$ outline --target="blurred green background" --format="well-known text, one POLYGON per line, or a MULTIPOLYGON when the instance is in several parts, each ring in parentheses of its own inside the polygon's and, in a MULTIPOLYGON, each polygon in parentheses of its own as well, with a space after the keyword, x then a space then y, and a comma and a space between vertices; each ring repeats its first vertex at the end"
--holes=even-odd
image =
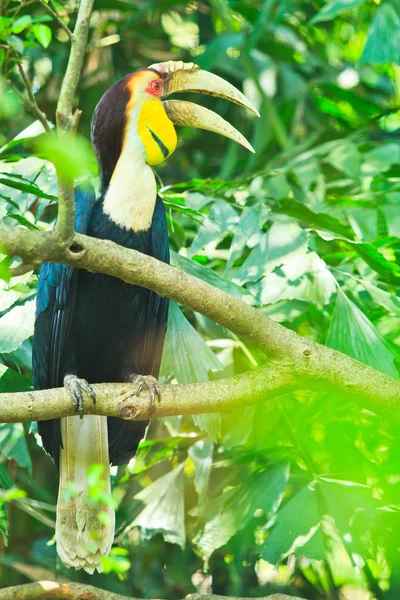
MULTIPOLYGON (((399 364, 400 204, 400 7, 395 0, 249 0, 173 1, 96 0, 90 28, 89 44, 78 92, 78 106, 83 110, 78 133, 87 141, 94 107, 106 89, 129 72, 165 60, 191 61, 224 77, 243 90, 262 113, 259 120, 229 102, 197 96, 192 100, 211 108, 235 125, 256 147, 254 156, 226 139, 207 132, 180 127, 178 151, 157 169, 161 193, 166 204, 173 264, 237 296, 303 336, 336 348, 396 378, 399 364)), ((101 576, 68 571, 55 559, 54 528, 57 476, 51 460, 43 451, 34 426, 0 424, 0 525, 5 539, 0 551, 0 580, 2 587, 58 575, 136 597, 178 599, 193 591, 260 597, 277 590, 313 600, 324 598, 336 600, 398 599, 400 595, 400 445, 397 425, 332 395, 328 389, 323 393, 296 393, 233 414, 167 419, 152 423, 135 461, 113 473, 117 518, 116 544, 101 576)), ((57 188, 53 165, 44 158, 40 127, 22 105, 23 88, 15 63, 22 62, 39 105, 52 122, 69 51, 68 36, 37 1, 4 1, 0 4, 0 97, 0 216, 9 225, 45 229, 55 223, 57 188)), ((264 355, 205 318, 173 303, 163 361, 162 376, 171 382, 199 381, 233 375, 263 364, 264 355)), ((0 391, 31 389, 31 339, 37 275, 33 272, 11 281, 7 278, 8 258, 1 256, 0 269, 0 391)), ((72 28, 76 17, 76 2, 49 3, 72 28)), ((83 141, 71 158, 86 165, 96 183, 96 166, 83 141)), ((59 160, 71 160, 69 147, 59 160)))

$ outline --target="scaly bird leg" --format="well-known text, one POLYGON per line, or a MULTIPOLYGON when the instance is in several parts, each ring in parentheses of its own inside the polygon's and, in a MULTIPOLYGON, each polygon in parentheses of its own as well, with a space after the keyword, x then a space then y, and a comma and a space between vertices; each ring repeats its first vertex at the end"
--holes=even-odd
POLYGON ((146 386, 150 393, 151 399, 151 406, 154 406, 157 395, 159 401, 161 397, 159 388, 158 381, 154 376, 148 375, 132 374, 128 377, 128 381, 137 385, 138 385, 136 395, 139 396, 144 386, 146 386))
POLYGON ((92 400, 95 405, 96 403, 96 397, 94 391, 86 380, 82 378, 80 378, 73 374, 66 374, 63 381, 65 387, 69 392, 73 401, 74 405, 75 412, 79 412, 81 419, 83 418, 83 409, 84 403, 83 399, 82 390, 85 391, 92 400))

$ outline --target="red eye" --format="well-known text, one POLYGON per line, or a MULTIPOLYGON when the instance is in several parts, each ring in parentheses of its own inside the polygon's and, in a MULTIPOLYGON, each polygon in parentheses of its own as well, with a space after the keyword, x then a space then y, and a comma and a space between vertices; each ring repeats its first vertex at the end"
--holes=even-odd
POLYGON ((160 79, 155 79, 150 82, 146 91, 147 91, 152 95, 157 97, 161 95, 162 91, 162 80, 160 79))

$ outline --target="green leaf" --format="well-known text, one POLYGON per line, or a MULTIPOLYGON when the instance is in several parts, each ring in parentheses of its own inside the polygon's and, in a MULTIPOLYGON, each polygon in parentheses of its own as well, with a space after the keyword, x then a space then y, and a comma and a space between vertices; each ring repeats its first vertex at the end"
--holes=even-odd
POLYGON ((32 389, 32 384, 31 377, 26 376, 4 365, 0 364, 0 393, 9 392, 26 391, 32 389))
POLYGON ((195 466, 194 481, 195 488, 198 495, 198 504, 202 506, 207 494, 213 459, 214 443, 210 440, 199 440, 189 448, 188 455, 193 461, 195 466))
POLYGON ((5 466, 5 465, 0 463, 0 486, 3 490, 7 490, 11 488, 15 485, 13 480, 12 479, 9 475, 5 466))
POLYGON ((225 269, 225 273, 229 270, 234 263, 236 259, 240 257, 250 238, 260 230, 267 219, 268 209, 262 204, 257 204, 250 207, 246 207, 243 211, 236 229, 235 234, 230 247, 230 254, 225 269))
POLYGON ((372 497, 372 489, 368 486, 349 481, 334 479, 329 479, 326 477, 319 478, 320 488, 325 498, 327 511, 334 520, 338 530, 342 537, 349 539, 349 535, 352 531, 353 520, 356 513, 358 518, 362 515, 367 521, 367 525, 377 518, 378 514, 377 510, 379 506, 378 502, 372 497))
POLYGON ((262 510, 267 521, 277 510, 282 499, 289 475, 289 466, 282 463, 269 468, 261 473, 254 473, 249 476, 246 468, 242 471, 238 478, 243 480, 235 487, 230 487, 215 499, 206 503, 202 514, 207 519, 203 529, 196 537, 194 541, 201 552, 206 561, 216 549, 226 544, 232 536, 245 527, 253 517, 256 510, 262 510))
POLYGON ((350 227, 341 223, 337 218, 325 213, 313 211, 305 205, 292 199, 279 202, 274 208, 274 212, 282 213, 295 218, 306 223, 312 228, 319 230, 331 232, 341 236, 347 237, 351 239, 353 237, 353 233, 350 227))
MULTIPOLYGON (((164 377, 174 376, 179 383, 208 382, 210 371, 221 370, 223 366, 213 352, 185 317, 175 302, 170 302, 168 325, 163 354, 161 373, 164 377)), ((193 420, 200 429, 206 431, 216 441, 220 435, 221 425, 221 418, 219 413, 193 416, 193 420)))
POLYGON ((400 317, 400 299, 395 295, 385 291, 367 281, 362 280, 362 284, 371 296, 377 303, 378 305, 383 306, 392 313, 399 317, 400 317))
POLYGON ((15 35, 12 35, 7 38, 7 41, 11 47, 17 54, 22 55, 24 52, 24 43, 20 38, 15 35))
POLYGON ((52 37, 52 30, 47 25, 39 24, 35 24, 32 28, 33 33, 38 41, 44 48, 48 47, 51 41, 52 37))
POLYGON ((56 136, 46 134, 36 139, 35 152, 38 156, 53 163, 58 170, 66 178, 77 178, 87 176, 89 172, 96 173, 95 163, 96 164, 94 153, 90 143, 87 139, 76 136, 73 138, 57 138, 56 136))
POLYGON ((308 235, 306 231, 295 224, 291 223, 278 223, 273 224, 268 232, 263 235, 260 242, 253 250, 235 275, 234 280, 238 284, 257 281, 269 274, 278 266, 289 263, 294 257, 302 256, 307 252, 308 242, 308 235))
POLYGON ((189 259, 173 251, 171 253, 171 264, 190 274, 231 295, 240 299, 249 304, 256 304, 256 300, 247 290, 220 276, 212 270, 194 260, 189 259))
POLYGON ((0 424, 0 462, 12 459, 16 460, 20 467, 26 468, 31 474, 32 466, 30 455, 27 447, 24 430, 22 424, 18 423, 8 423, 6 424, 0 424))
POLYGON ((344 173, 349 177, 356 180, 361 174, 361 155, 356 145, 352 142, 345 140, 345 141, 336 145, 328 155, 325 160, 336 168, 344 173))
POLYGON ((328 303, 332 294, 336 291, 337 283, 334 277, 329 270, 325 262, 315 252, 310 252, 304 256, 300 256, 295 258, 275 272, 264 278, 259 282, 250 288, 253 294, 257 296, 263 305, 270 304, 283 300, 293 300, 295 299, 313 303, 321 306, 328 303))
POLYGON ((398 9, 398 5, 396 6, 390 2, 386 1, 381 4, 377 9, 369 30, 366 45, 360 59, 361 63, 377 64, 392 63, 400 64, 400 39, 399 35, 400 25, 400 15, 398 9))
POLYGON ((184 462, 172 471, 161 477, 145 488, 135 496, 135 499, 140 501, 146 505, 133 522, 131 526, 140 526, 145 539, 149 539, 158 533, 161 533, 167 542, 180 545, 183 549, 185 542, 184 499, 184 462))
POLYGON ((367 1, 365 0, 328 0, 324 7, 314 16, 310 23, 313 24, 324 21, 331 20, 345 12, 352 10, 359 7, 367 1))
POLYGON ((32 19, 30 15, 24 15, 20 17, 13 23, 11 30, 13 33, 18 34, 22 32, 25 28, 31 25, 32 21, 32 19))
POLYGON ((17 349, 23 341, 30 337, 33 333, 35 313, 35 301, 31 300, 20 306, 16 306, 0 318, 0 353, 8 353, 17 349))
POLYGON ((320 516, 317 498, 316 484, 313 482, 292 497, 278 513, 276 521, 273 528, 261 550, 262 557, 272 564, 276 564, 290 554, 294 553, 298 556, 306 556, 320 561, 326 557, 320 527, 320 516), (314 543, 306 545, 315 536, 314 543))
POLYGON ((371 322, 353 302, 339 288, 334 311, 327 335, 326 345, 342 352, 394 378, 399 378, 394 362, 394 358, 383 338, 371 322))
POLYGON ((163 355, 162 365, 161 369, 163 376, 167 377, 174 376, 179 383, 192 383, 209 381, 208 372, 223 369, 223 365, 220 362, 217 357, 185 317, 175 302, 170 302, 168 325, 163 355))
POLYGON ((190 249, 190 255, 192 256, 202 250, 208 254, 213 252, 222 239, 224 239, 229 233, 234 231, 235 227, 239 220, 239 216, 230 204, 222 200, 217 200, 213 205, 208 215, 199 229, 197 234, 192 243, 190 249))
POLYGON ((26 193, 35 195, 37 197, 43 198, 54 201, 57 201, 57 196, 54 196, 43 191, 34 183, 25 183, 25 182, 9 178, 0 177, 0 184, 13 188, 26 193))

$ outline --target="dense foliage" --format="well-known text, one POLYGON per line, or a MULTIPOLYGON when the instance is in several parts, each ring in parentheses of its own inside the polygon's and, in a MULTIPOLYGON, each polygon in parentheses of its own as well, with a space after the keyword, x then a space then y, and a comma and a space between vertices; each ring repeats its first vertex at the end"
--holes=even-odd
MULTIPOLYGON (((96 0, 85 67, 79 87, 80 124, 78 145, 72 148, 50 148, 20 99, 25 92, 16 64, 21 61, 41 109, 52 119, 69 51, 68 36, 40 2, 1 1, 0 38, 1 89, 0 217, 17 227, 51 228, 56 216, 56 180, 51 160, 88 165, 94 178, 96 169, 87 145, 91 115, 101 94, 121 76, 151 63, 171 59, 193 61, 241 86, 262 113, 259 121, 226 102, 208 98, 195 99, 231 121, 252 141, 256 155, 214 134, 181 128, 179 150, 158 169, 161 194, 167 206, 173 264, 255 305, 267 315, 304 336, 338 349, 397 379, 399 362, 400 204, 400 41, 400 10, 396 0, 204 0, 96 0)), ((338 598, 340 589, 349 598, 396 599, 400 594, 400 560, 397 537, 400 524, 399 427, 328 392, 300 393, 230 414, 183 419, 175 417, 152 423, 135 460, 113 474, 117 519, 116 544, 101 576, 67 571, 56 560, 53 538, 57 480, 56 468, 41 447, 34 425, 0 424, 1 531, 9 543, 0 550, 0 580, 3 586, 60 575, 136 596, 177 598, 196 590, 257 597, 279 589, 308 598, 338 598)), ((200 315, 173 304, 163 362, 163 377, 180 382, 204 381, 250 370, 265 360, 261 353, 200 315)), ((0 277, 0 391, 31 390, 31 342, 37 274, 33 273, 8 281, 9 260, 3 256, 0 277)), ((49 3, 66 22, 74 23, 76 2, 49 3)), ((96 496, 96 469, 90 475, 96 496)))

